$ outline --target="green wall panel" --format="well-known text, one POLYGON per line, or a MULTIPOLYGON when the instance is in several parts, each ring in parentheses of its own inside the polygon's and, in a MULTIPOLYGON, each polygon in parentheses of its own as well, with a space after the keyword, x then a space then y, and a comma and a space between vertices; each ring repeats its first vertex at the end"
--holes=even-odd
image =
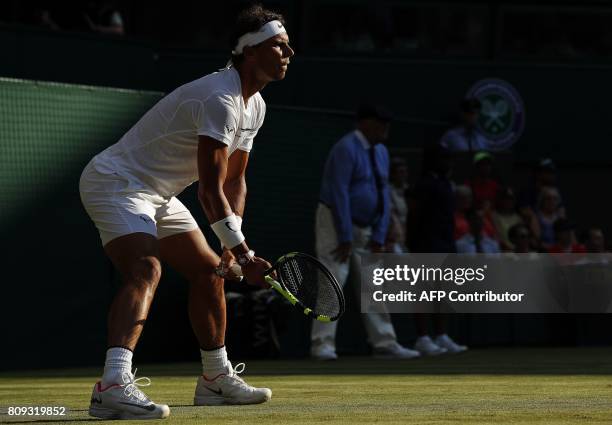
POLYGON ((121 136, 149 107, 161 97, 160 93, 101 88, 5 79, 0 79, 0 114, 2 121, 0 128, 0 186, 2 190, 4 207, 0 211, 0 222, 4 222, 32 203, 54 192, 70 192, 76 188, 63 184, 76 174, 93 155, 121 136))

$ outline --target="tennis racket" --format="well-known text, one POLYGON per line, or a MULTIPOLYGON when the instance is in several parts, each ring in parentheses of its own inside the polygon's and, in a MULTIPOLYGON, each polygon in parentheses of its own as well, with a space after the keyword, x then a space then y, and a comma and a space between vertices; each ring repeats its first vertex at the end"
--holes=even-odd
MULTIPOLYGON (((336 321, 345 311, 345 302, 343 293, 336 279, 328 269, 319 261, 308 254, 293 252, 280 257, 272 267, 266 271, 266 282, 293 305, 302 310, 304 314, 318 321, 327 322, 336 321), (270 276, 274 271, 277 275, 278 281, 270 276)), ((239 264, 233 264, 231 269, 234 274, 242 277, 242 272, 239 264)))

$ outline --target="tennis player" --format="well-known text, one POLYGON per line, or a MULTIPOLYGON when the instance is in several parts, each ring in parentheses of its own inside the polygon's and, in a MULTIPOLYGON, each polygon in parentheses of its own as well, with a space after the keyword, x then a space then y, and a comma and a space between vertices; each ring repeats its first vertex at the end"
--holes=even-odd
POLYGON ((245 171, 253 141, 264 120, 265 104, 259 92, 269 82, 283 79, 293 54, 282 16, 256 5, 242 12, 238 17, 232 42, 232 59, 225 69, 181 86, 157 103, 116 143, 94 157, 82 173, 80 184, 81 200, 98 230, 106 253, 121 275, 122 285, 112 303, 108 319, 108 348, 103 376, 94 386, 89 412, 92 416, 104 418, 139 419, 165 418, 170 414, 168 405, 154 403, 138 388, 151 384, 148 378, 136 378, 132 372, 132 355, 141 333, 161 275, 161 262, 165 261, 190 281, 188 315, 201 348, 203 374, 198 378, 194 400, 194 405, 247 404, 263 403, 271 398, 271 389, 248 386, 229 362, 224 344, 226 315, 223 280, 214 273, 221 260, 208 244, 191 214, 175 196, 197 180, 199 199, 212 228, 224 247, 223 261, 227 266, 236 261, 250 284, 265 285, 264 271, 271 266, 250 248, 241 229, 246 193, 245 171))

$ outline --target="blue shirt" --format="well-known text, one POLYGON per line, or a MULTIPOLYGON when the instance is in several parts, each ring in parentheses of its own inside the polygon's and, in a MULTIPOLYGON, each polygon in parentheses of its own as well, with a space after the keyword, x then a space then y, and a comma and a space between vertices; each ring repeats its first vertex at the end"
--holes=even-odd
POLYGON ((449 130, 443 135, 439 144, 452 152, 467 152, 471 150, 473 152, 491 150, 491 145, 487 138, 481 133, 477 129, 473 129, 472 133, 468 133, 464 127, 457 127, 449 130))
POLYGON ((372 241, 380 244, 384 243, 389 223, 390 199, 388 182, 389 170, 389 155, 386 147, 381 143, 371 146, 361 132, 357 130, 344 136, 333 147, 327 159, 324 170, 320 196, 320 200, 331 208, 334 216, 339 243, 353 241, 352 227, 353 223, 361 227, 372 226, 372 241), (369 154, 369 149, 374 149, 375 162, 382 182, 383 205, 381 215, 378 210, 378 192, 369 154))

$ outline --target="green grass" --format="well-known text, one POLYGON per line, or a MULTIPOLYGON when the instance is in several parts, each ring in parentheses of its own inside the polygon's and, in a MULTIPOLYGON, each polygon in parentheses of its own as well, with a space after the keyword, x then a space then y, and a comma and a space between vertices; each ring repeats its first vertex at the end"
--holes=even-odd
MULTIPOLYGON (((154 400, 171 405, 171 417, 165 422, 175 424, 407 424, 503 424, 541 424, 612 423, 612 348, 566 349, 474 350, 463 355, 405 361, 385 361, 368 358, 344 358, 337 362, 325 363, 304 360, 288 361, 248 361, 245 377, 250 384, 270 386, 274 393, 270 403, 253 406, 199 407, 191 406, 199 365, 192 364, 139 365, 139 375, 152 377, 153 385, 146 391, 154 400)), ((72 424, 91 422, 87 412, 91 389, 97 374, 95 369, 72 369, 0 373, 0 422, 48 423, 50 419, 6 416, 6 407, 10 405, 65 405, 71 410, 66 418, 72 424)))

